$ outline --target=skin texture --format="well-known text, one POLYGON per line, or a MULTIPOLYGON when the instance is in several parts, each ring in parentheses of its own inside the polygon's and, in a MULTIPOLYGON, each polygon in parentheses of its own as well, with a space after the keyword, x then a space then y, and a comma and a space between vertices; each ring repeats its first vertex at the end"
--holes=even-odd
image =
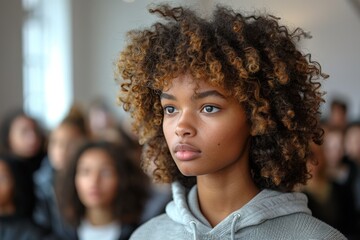
POLYGON ((161 103, 164 109, 164 119, 163 123, 164 135, 172 156, 181 172, 187 176, 194 176, 210 174, 218 174, 222 171, 226 172, 228 168, 241 162, 248 161, 249 143, 250 134, 245 112, 241 105, 233 99, 226 98, 223 88, 212 87, 204 82, 200 83, 198 88, 191 76, 185 75, 174 79, 169 90, 163 92, 161 103), (186 148, 187 145, 195 149, 188 149, 181 150, 182 147, 186 148), (206 97, 207 93, 212 93, 206 97))
POLYGON ((197 82, 189 75, 184 75, 172 80, 171 87, 163 92, 161 96, 161 103, 164 109, 164 119, 163 123, 164 135, 172 156, 181 173, 187 176, 197 176, 200 207, 210 223, 214 226, 235 210, 241 207, 259 192, 252 179, 249 166, 249 155, 250 127, 247 121, 244 109, 234 98, 226 96, 224 88, 214 87, 205 82, 197 82))

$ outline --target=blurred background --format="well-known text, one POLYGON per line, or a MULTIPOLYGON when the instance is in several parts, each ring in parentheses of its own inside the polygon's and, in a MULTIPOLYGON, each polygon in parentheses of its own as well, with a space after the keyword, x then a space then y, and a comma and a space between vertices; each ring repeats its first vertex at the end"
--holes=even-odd
MULTIPOLYGON (((80 204, 87 213, 102 205, 99 196, 99 205, 90 205, 86 200, 72 201, 68 189, 69 185, 75 190, 74 179, 78 163, 84 166, 83 153, 94 147, 101 151, 95 151, 96 159, 101 162, 96 169, 101 172, 105 166, 114 171, 120 186, 128 181, 122 181, 125 177, 144 180, 122 187, 128 189, 129 199, 137 199, 132 224, 115 226, 114 231, 130 235, 137 225, 163 212, 167 203, 171 198, 170 186, 166 184, 152 184, 140 169, 141 148, 136 137, 130 133, 127 116, 117 104, 116 98, 118 87, 114 76, 115 62, 126 41, 126 31, 148 27, 157 20, 147 9, 151 5, 164 1, 128 0, 0 0, 0 224, 2 228, 0 239, 21 239, 17 234, 5 237, 3 233, 43 235, 62 238, 45 238, 50 239, 75 239, 74 226, 66 225, 83 219, 91 221, 83 214, 74 219, 63 218, 63 209, 76 209, 73 204, 80 204), (78 147, 88 141, 106 141, 87 144, 83 149, 78 147), (115 162, 123 162, 129 166, 119 166, 114 170, 115 162), (73 175, 69 177, 64 173, 72 171, 73 175), (112 154, 116 146, 116 154, 112 154)), ((360 28, 360 0, 294 0, 290 1, 276 0, 230 0, 226 1, 212 0, 175 0, 168 3, 187 5, 198 10, 205 16, 212 11, 216 4, 223 3, 237 10, 251 13, 255 11, 281 17, 280 23, 294 30, 299 27, 312 35, 312 39, 305 39, 299 43, 303 54, 311 53, 312 59, 320 63, 323 71, 331 76, 322 85, 326 101, 322 106, 322 125, 325 131, 323 146, 312 145, 308 168, 313 177, 306 184, 295 190, 307 193, 309 206, 314 216, 340 230, 350 239, 360 239, 360 28)), ((114 195, 120 204, 124 204, 124 209, 129 209, 128 202, 132 207, 132 201, 121 201, 114 195)), ((105 217, 114 210, 109 207, 103 213, 105 217)))
MULTIPOLYGON (((114 63, 124 44, 126 32, 131 29, 149 26, 157 19, 146 11, 149 5, 164 1, 122 0, 0 0, 0 119, 8 110, 18 107, 24 107, 25 111, 37 119, 48 129, 55 127, 68 111, 71 104, 75 102, 86 108, 96 99, 103 99, 119 118, 123 117, 122 109, 116 105, 117 88, 114 79, 114 63)), ((198 0, 196 1, 171 1, 175 3, 180 3, 193 6, 206 14, 216 3, 224 3, 236 9, 265 12, 281 17, 281 23, 295 28, 299 26, 312 35, 312 39, 306 39, 300 44, 304 53, 312 52, 313 59, 322 63, 323 70, 331 76, 323 85, 323 90, 327 92, 325 98, 327 102, 322 106, 323 118, 327 118, 331 99, 340 98, 347 103, 349 120, 359 119, 360 113, 360 0, 320 0, 314 1, 306 0, 282 1, 250 0, 234 1, 198 0)))

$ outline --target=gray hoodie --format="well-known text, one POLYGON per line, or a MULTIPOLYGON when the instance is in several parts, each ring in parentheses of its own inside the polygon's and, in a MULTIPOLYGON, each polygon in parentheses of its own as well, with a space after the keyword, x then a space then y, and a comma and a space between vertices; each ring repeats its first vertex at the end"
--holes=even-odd
POLYGON ((171 240, 192 239, 197 240, 204 239, 208 240, 223 239, 269 239, 310 239, 346 239, 340 232, 317 219, 311 216, 311 212, 307 206, 307 199, 305 195, 301 193, 282 193, 270 190, 263 190, 244 206, 231 214, 213 228, 202 214, 198 205, 197 190, 196 185, 187 193, 186 189, 180 184, 176 182, 172 184, 173 198, 174 200, 167 205, 166 210, 166 214, 161 215, 149 221, 136 230, 130 239, 133 240, 143 240, 147 239, 156 240, 171 240))

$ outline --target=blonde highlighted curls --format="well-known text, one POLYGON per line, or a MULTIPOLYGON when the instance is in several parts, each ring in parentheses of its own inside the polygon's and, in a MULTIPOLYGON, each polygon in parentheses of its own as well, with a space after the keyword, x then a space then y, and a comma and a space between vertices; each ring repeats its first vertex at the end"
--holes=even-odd
POLYGON ((170 84, 172 79, 182 74, 191 74, 193 78, 204 80, 211 84, 223 87, 245 107, 251 128, 250 165, 254 181, 260 189, 267 188, 290 192, 296 184, 305 183, 309 175, 306 168, 306 162, 309 156, 309 141, 321 144, 323 132, 319 125, 319 106, 323 100, 318 80, 327 76, 322 73, 320 65, 312 60, 310 55, 303 55, 296 47, 295 42, 308 35, 299 28, 292 32, 277 23, 279 19, 270 15, 258 16, 246 16, 221 6, 217 6, 210 20, 202 19, 194 12, 186 8, 172 8, 167 5, 161 5, 149 12, 157 14, 166 21, 155 23, 151 28, 140 31, 132 31, 128 33, 129 43, 121 53, 117 63, 118 74, 124 81, 119 81, 120 87, 119 99, 126 111, 130 112, 133 119, 133 128, 138 135, 141 143, 145 145, 143 153, 143 167, 146 169, 155 164, 154 179, 160 182, 170 182, 178 180, 187 186, 195 185, 195 178, 182 176, 172 159, 165 140, 162 127, 163 112, 160 102, 159 93, 170 84))

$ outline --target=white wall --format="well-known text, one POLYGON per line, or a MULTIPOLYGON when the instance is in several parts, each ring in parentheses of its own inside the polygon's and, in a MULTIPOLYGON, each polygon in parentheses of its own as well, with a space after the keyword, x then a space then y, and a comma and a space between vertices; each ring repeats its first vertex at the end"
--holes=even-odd
POLYGON ((0 1, 0 120, 10 110, 14 108, 22 107, 23 98, 22 75, 22 41, 21 36, 22 32, 21 27, 22 25, 23 13, 20 0, 7 0, 5 1, 0 1))

